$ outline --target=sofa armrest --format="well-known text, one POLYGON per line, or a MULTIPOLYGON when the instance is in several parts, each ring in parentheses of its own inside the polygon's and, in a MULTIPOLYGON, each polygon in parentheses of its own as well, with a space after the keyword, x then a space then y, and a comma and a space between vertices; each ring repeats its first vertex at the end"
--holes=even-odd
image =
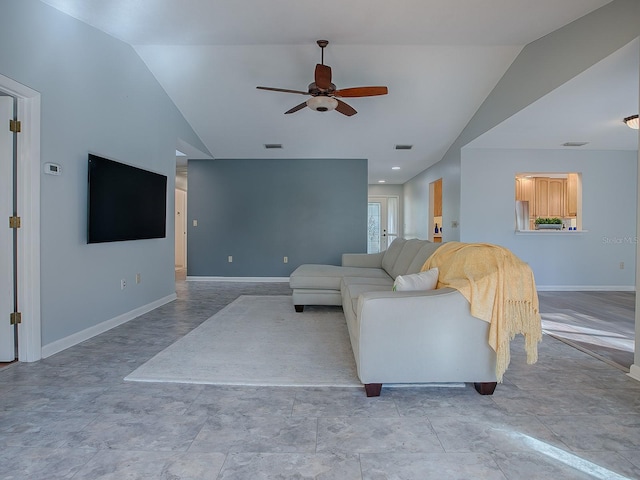
POLYGON ((349 267, 379 268, 382 266, 382 261, 385 251, 373 254, 359 254, 347 253, 342 255, 342 266, 349 267))
POLYGON ((368 292, 359 296, 357 309, 358 325, 357 365, 360 378, 363 383, 463 382, 495 382, 495 354, 488 344, 489 324, 471 316, 468 302, 460 292, 447 288, 429 291, 413 292, 394 292, 386 291, 368 292))

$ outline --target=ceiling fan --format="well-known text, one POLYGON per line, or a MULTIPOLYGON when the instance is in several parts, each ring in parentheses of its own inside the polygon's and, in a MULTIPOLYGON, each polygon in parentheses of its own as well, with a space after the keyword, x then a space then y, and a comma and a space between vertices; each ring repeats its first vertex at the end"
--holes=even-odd
POLYGON ((331 81, 331 67, 324 64, 324 48, 330 43, 326 40, 318 40, 317 43, 321 50, 321 64, 317 64, 315 70, 314 82, 309 84, 307 92, 303 91, 269 87, 258 86, 257 89, 305 95, 310 95, 311 98, 285 112, 285 114, 289 114, 294 113, 306 107, 322 112, 335 110, 344 115, 349 116, 355 115, 357 112, 354 108, 337 98, 353 97, 363 97, 385 95, 389 92, 386 86, 371 86, 355 87, 337 90, 335 85, 331 81))

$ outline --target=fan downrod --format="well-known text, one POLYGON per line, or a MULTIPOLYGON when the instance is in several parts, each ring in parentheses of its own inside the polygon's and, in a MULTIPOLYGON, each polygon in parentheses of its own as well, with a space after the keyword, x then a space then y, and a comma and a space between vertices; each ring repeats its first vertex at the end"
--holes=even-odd
POLYGON ((317 40, 317 43, 318 45, 321 49, 321 64, 324 65, 324 48, 328 45, 329 41, 327 40, 317 40))

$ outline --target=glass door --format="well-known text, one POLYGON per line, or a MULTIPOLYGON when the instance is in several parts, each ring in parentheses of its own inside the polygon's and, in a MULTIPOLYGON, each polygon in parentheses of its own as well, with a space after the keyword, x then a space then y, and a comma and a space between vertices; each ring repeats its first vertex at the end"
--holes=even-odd
POLYGON ((368 202, 368 214, 367 253, 377 253, 385 250, 388 246, 398 235, 398 197, 369 197, 368 202))

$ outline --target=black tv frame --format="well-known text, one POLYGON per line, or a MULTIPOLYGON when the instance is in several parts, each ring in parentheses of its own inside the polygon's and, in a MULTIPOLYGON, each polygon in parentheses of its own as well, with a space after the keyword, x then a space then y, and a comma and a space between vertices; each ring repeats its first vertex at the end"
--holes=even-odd
POLYGON ((88 158, 87 225, 87 244, 161 238, 166 238, 167 190, 167 176, 89 153, 88 158))

